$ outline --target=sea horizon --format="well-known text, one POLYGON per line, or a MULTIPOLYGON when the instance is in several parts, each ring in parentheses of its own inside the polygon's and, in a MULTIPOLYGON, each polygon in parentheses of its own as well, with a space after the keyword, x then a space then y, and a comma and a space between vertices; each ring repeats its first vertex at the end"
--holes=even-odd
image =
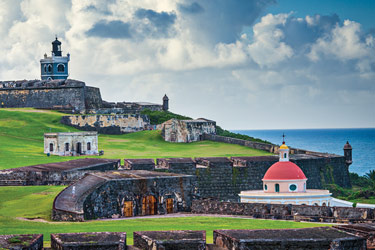
POLYGON ((343 147, 348 140, 353 148, 353 164, 349 167, 349 171, 360 175, 364 175, 370 171, 375 169, 375 128, 324 128, 314 129, 271 129, 231 130, 231 132, 239 133, 268 141, 272 143, 280 145, 282 142, 282 135, 285 134, 285 138, 286 144, 292 147, 308 150, 326 153, 330 153, 339 155, 343 155, 343 147))

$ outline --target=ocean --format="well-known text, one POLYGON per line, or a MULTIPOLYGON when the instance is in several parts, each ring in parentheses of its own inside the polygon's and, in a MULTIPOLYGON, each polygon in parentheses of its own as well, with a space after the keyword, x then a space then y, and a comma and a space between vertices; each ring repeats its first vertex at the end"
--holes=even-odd
POLYGON ((285 134, 285 141, 288 146, 314 151, 331 153, 341 155, 343 155, 343 146, 348 140, 353 149, 353 164, 349 167, 349 171, 362 175, 370 171, 375 169, 375 128, 363 128, 359 129, 355 128, 356 129, 301 129, 279 130, 232 130, 232 132, 243 134, 269 141, 279 145, 282 143, 282 135, 285 134))

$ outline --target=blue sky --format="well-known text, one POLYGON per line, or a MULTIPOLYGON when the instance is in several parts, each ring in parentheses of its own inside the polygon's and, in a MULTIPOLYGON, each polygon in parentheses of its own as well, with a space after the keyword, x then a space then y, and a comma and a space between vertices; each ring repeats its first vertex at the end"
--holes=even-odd
POLYGON ((170 111, 197 118, 203 117, 217 121, 218 125, 228 129, 274 129, 375 127, 375 36, 374 25, 375 1, 343 1, 234 0, 160 0, 156 1, 98 0, 0 0, 0 55, 0 80, 40 79, 40 58, 51 51, 51 45, 56 33, 62 43, 63 53, 71 53, 70 78, 85 81, 87 85, 100 87, 103 99, 107 101, 144 101, 160 103, 165 93, 170 97, 170 111))
POLYGON ((356 22, 360 23, 363 27, 365 31, 375 28, 375 0, 310 0, 306 1, 302 0, 280 0, 275 4, 270 6, 267 10, 267 12, 275 14, 282 13, 287 13, 293 10, 293 15, 300 17, 304 17, 307 15, 313 15, 317 14, 322 15, 326 15, 337 14, 341 20, 349 19, 356 22))

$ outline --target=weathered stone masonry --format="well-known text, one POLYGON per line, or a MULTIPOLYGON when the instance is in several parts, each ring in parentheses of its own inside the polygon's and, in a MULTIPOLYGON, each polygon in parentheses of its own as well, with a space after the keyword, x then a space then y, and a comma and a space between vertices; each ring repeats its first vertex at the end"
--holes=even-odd
POLYGON ((37 165, 18 168, 3 170, 0 171, 0 186, 14 185, 68 185, 80 179, 86 174, 91 172, 117 170, 120 164, 120 160, 112 159, 104 159, 88 158, 86 159, 80 159, 56 163, 50 163, 37 165))
POLYGON ((4 103, 4 107, 12 107, 16 108, 25 107, 31 107, 45 109, 74 110, 78 112, 83 112, 87 109, 96 109, 102 106, 102 100, 100 95, 100 91, 98 88, 86 86, 84 82, 69 79, 67 80, 58 80, 46 81, 42 80, 18 81, 6 81, 0 82, 0 103, 4 103))
POLYGON ((183 211, 190 211, 191 204, 194 193, 194 186, 195 181, 193 176, 153 172, 141 170, 135 171, 130 170, 128 171, 112 171, 100 173, 92 173, 87 175, 83 178, 65 189, 54 200, 52 219, 56 220, 65 221, 81 221, 89 219, 108 218, 173 213, 183 211))
POLYGON ((335 207, 302 205, 280 204, 249 203, 229 202, 224 202, 207 199, 200 200, 194 200, 192 204, 192 213, 201 214, 211 214, 234 215, 249 216, 255 218, 292 220, 299 221, 324 222, 334 223, 353 222, 353 223, 360 222, 375 222, 375 209, 365 208, 335 207))
POLYGON ((145 115, 135 114, 127 114, 123 115, 86 115, 64 116, 61 119, 61 123, 70 126, 74 127, 81 130, 88 131, 96 131, 103 134, 121 134, 135 132, 145 130, 150 124, 149 117, 145 115))
MULTIPOLYGON (((200 231, 183 230, 179 231, 153 231, 133 232, 134 246, 126 245, 126 238, 127 234, 124 232, 97 232, 75 233, 67 233, 51 234, 51 248, 55 250, 83 250, 92 249, 105 250, 122 250, 126 249, 139 250, 154 250, 158 249, 169 250, 203 250, 236 249, 240 250, 251 249, 264 249, 268 250, 289 249, 330 249, 332 250, 355 249, 359 250, 372 249, 368 236, 356 235, 351 234, 342 229, 338 229, 330 227, 317 227, 313 228, 287 229, 234 230, 213 230, 213 237, 214 241, 213 244, 206 244, 206 231, 200 231), (366 237, 367 239, 367 249, 366 246, 366 237)), ((42 235, 5 235, 0 237, 0 248, 23 249, 42 249, 43 245, 42 235), (39 236, 40 245, 26 244, 19 243, 13 244, 8 243, 8 239, 18 239, 33 240, 35 236, 39 236)))
MULTIPOLYGON (((199 192, 199 197, 206 198, 210 197, 220 199, 237 201, 239 192, 246 190, 255 190, 262 189, 262 178, 269 167, 278 160, 278 156, 260 156, 258 157, 233 157, 230 159, 224 157, 208 158, 197 158, 193 160, 190 158, 175 158, 157 159, 157 165, 155 166, 153 159, 125 159, 125 163, 126 169, 140 169, 160 171, 192 175, 197 176, 197 188, 199 192)), ((339 156, 330 158, 323 158, 310 155, 292 155, 291 160, 300 166, 308 179, 307 188, 312 189, 321 189, 324 184, 335 183, 344 187, 350 186, 350 183, 347 169, 344 163, 345 159, 339 156)))

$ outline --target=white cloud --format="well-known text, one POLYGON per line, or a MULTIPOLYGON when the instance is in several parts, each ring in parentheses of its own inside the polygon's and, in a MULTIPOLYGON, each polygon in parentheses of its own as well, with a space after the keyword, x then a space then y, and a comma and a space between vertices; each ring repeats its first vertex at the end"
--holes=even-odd
POLYGON ((287 14, 281 14, 275 15, 269 14, 261 18, 261 22, 255 24, 253 29, 254 35, 254 42, 249 44, 248 49, 251 56, 255 62, 262 66, 271 66, 279 63, 293 56, 293 49, 285 43, 281 41, 284 36, 283 30, 277 27, 278 25, 284 26, 289 15, 287 14))
MULTIPOLYGON (((272 1, 206 1, 164 0, 160 1, 146 0, 135 1, 125 0, 110 1, 90 0, 55 1, 39 0, 8 1, 2 0, 0 4, 0 33, 3 39, 0 48, 3 59, 0 63, 0 80, 40 78, 39 61, 45 52, 50 53, 52 41, 56 33, 62 42, 64 53, 71 52, 70 73, 71 78, 85 81, 88 85, 100 87, 103 99, 110 101, 148 101, 160 103, 163 95, 167 93, 171 100, 171 111, 195 117, 205 117, 217 120, 219 125, 228 128, 330 127, 335 126, 351 126, 346 120, 348 110, 354 111, 356 117, 368 127, 371 122, 372 108, 375 104, 373 98, 375 90, 375 68, 374 37, 370 35, 364 37, 359 24, 351 21, 340 22, 338 16, 308 16, 304 18, 296 18, 291 14, 265 15, 254 26, 254 22, 272 1), (122 36, 115 38, 90 36, 86 33, 101 21, 123 23, 142 28, 141 36, 122 36), (140 22, 135 14, 139 9, 143 9, 144 18, 140 22), (154 34, 159 30, 165 33, 163 37, 154 34), (160 30, 156 24, 166 25, 160 30), (251 29, 251 34, 242 31, 251 29), (285 117, 285 107, 289 108, 285 117), (150 27, 151 33, 145 32, 150 27)), ((352 126, 360 124, 351 118, 352 126)))

